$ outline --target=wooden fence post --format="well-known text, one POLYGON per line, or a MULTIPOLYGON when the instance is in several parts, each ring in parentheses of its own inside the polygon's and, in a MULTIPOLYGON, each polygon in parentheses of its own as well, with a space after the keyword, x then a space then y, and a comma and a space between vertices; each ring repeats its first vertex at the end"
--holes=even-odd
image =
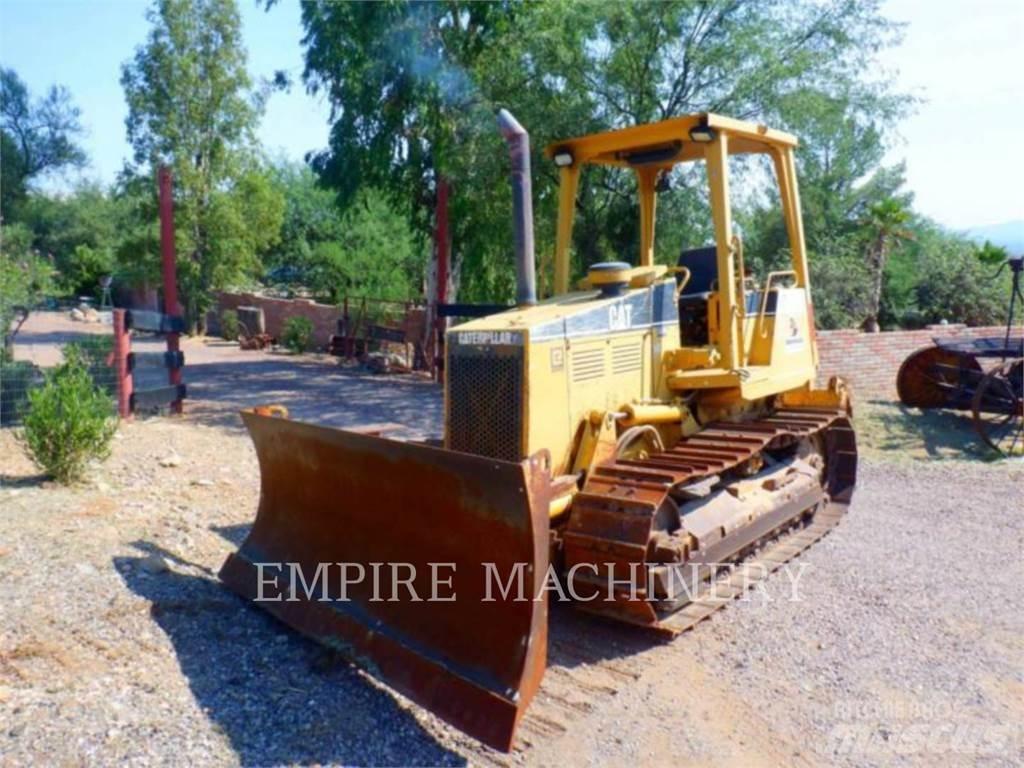
POLYGON ((126 420, 131 419, 132 415, 131 406, 131 398, 133 387, 132 374, 128 363, 131 341, 130 333, 126 326, 126 309, 113 309, 113 352, 116 377, 117 408, 119 417, 126 420))

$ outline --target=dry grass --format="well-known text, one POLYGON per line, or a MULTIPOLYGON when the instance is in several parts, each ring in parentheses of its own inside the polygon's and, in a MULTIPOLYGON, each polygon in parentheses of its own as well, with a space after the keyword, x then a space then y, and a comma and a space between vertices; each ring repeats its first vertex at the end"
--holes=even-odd
POLYGON ((869 401, 855 404, 855 426, 860 454, 865 458, 888 461, 959 461, 986 462, 998 460, 999 456, 982 443, 974 429, 969 413, 949 410, 922 410, 887 401, 869 401))

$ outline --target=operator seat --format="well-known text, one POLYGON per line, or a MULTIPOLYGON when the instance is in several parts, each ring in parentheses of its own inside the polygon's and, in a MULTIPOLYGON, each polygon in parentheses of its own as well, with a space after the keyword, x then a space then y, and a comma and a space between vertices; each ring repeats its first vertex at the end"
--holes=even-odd
MULTIPOLYGON (((708 303, 712 290, 712 284, 717 280, 717 251, 715 245, 701 248, 683 250, 677 263, 679 267, 686 267, 690 272, 690 277, 679 298, 678 307, 680 326, 680 341, 683 346, 703 346, 709 344, 708 317, 708 303)), ((677 285, 683 276, 677 275, 677 285)))

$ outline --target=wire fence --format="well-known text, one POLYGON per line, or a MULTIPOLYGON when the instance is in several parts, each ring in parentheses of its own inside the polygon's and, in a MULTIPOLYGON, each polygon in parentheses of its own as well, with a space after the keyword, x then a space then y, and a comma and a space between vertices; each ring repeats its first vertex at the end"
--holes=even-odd
POLYGON ((59 309, 50 301, 29 312, 29 316, 13 336, 8 335, 0 355, 0 429, 21 425, 30 405, 30 392, 43 386, 54 370, 72 356, 77 357, 85 367, 96 386, 109 397, 112 414, 116 412, 117 374, 112 364, 113 336, 110 313, 79 307, 59 309))

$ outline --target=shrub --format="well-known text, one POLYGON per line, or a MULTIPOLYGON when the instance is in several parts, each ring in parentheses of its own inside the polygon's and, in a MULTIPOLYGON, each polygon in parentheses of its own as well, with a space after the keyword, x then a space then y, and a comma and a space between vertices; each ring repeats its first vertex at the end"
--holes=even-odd
POLYGON ((110 396, 116 392, 116 371, 112 365, 113 339, 113 334, 104 334, 88 336, 69 343, 65 349, 65 358, 69 355, 77 355, 95 385, 110 396))
POLYGON ((109 248, 92 248, 86 245, 78 245, 62 266, 59 281, 66 291, 75 296, 100 296, 100 278, 112 274, 115 266, 113 250, 109 248))
POLYGON ((0 356, 0 425, 8 425, 20 422, 28 407, 28 391, 39 384, 42 377, 38 367, 29 362, 5 360, 0 356))
POLYGON ((240 327, 238 314, 236 310, 228 309, 222 312, 220 316, 220 330, 222 338, 229 341, 235 341, 238 339, 240 327))
POLYGON ((22 439, 32 460, 43 470, 59 482, 68 483, 81 478, 89 461, 106 458, 110 451, 110 444, 118 424, 113 415, 111 399, 93 383, 80 352, 72 347, 67 350, 67 361, 47 374, 44 385, 29 392, 29 408, 24 420, 22 439))
POLYGON ((296 354, 302 353, 309 348, 313 331, 313 323, 306 317, 289 317, 284 324, 282 336, 282 342, 287 349, 296 354))
POLYGON ((21 223, 0 227, 0 356, 10 359, 11 351, 7 347, 9 341, 8 334, 18 306, 33 307, 46 295, 52 292, 52 265, 48 260, 37 255, 29 248, 34 233, 21 223))

